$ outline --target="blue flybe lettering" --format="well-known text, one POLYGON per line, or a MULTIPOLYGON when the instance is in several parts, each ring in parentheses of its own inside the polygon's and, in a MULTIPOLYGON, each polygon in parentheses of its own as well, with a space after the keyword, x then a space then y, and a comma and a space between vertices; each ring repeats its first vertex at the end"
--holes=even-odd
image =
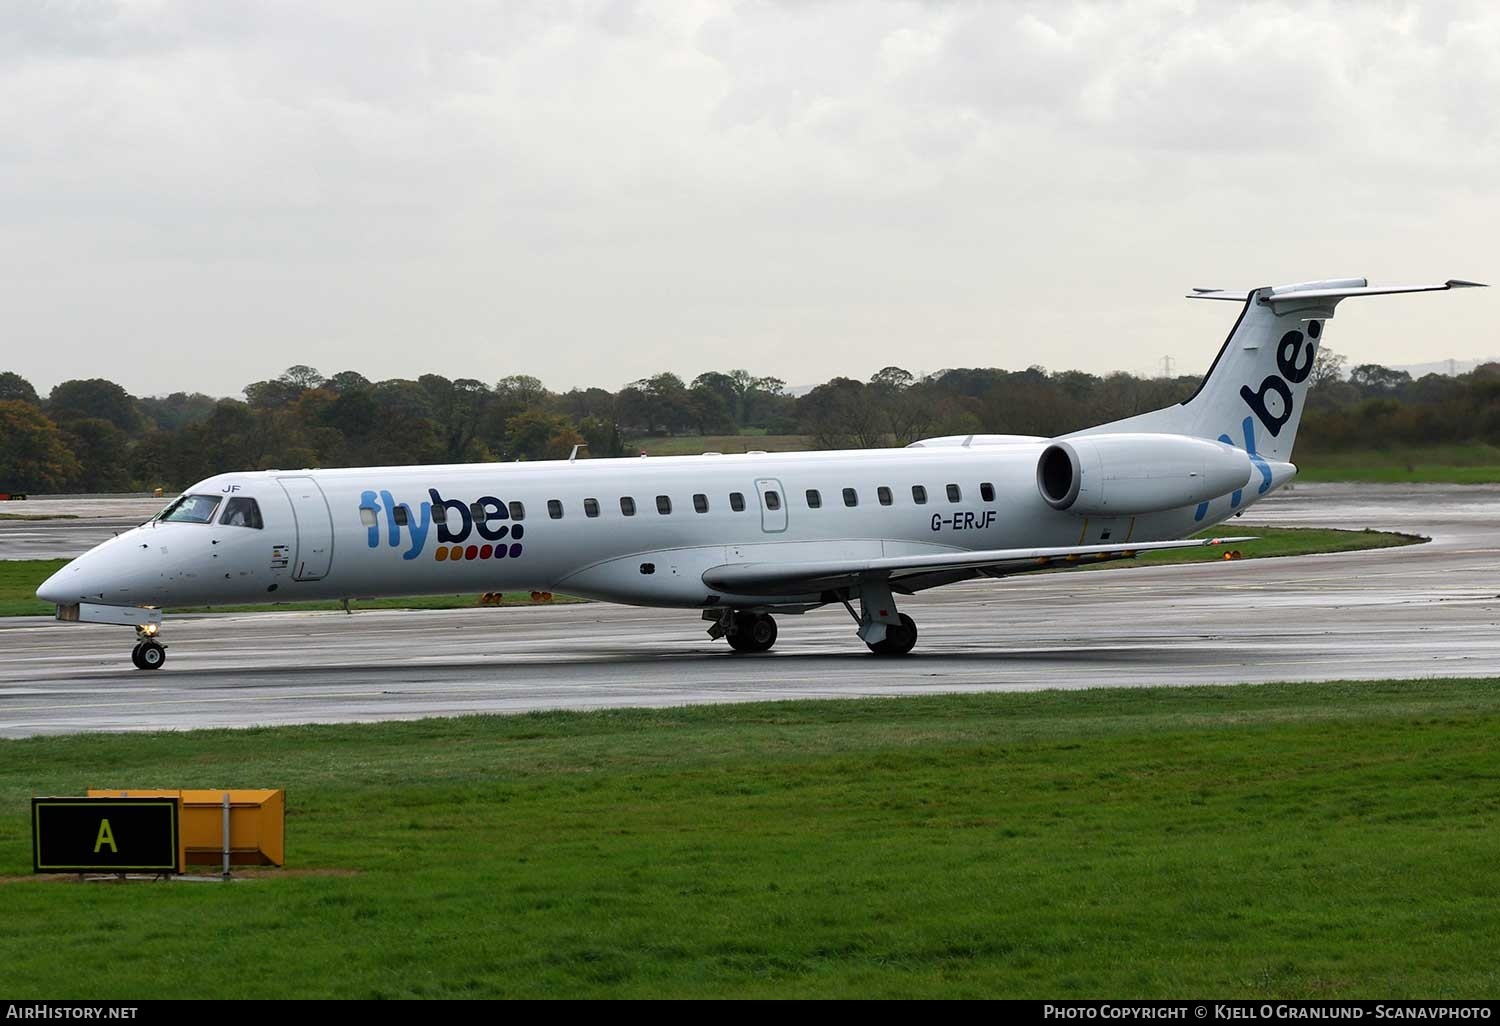
MULTIPOLYGON (((512 529, 506 525, 491 526, 492 521, 509 519, 506 505, 497 498, 485 496, 479 498, 475 504, 484 514, 483 520, 475 524, 475 529, 482 538, 494 542, 505 538, 512 529)), ((520 529, 517 524, 514 529, 520 529)), ((431 494, 436 495, 435 491, 431 494)))
MULTIPOLYGON (((510 520, 507 504, 492 496, 481 496, 471 504, 483 515, 477 523, 469 503, 456 499, 445 499, 436 488, 428 488, 428 500, 413 505, 399 501, 387 490, 366 490, 361 493, 361 517, 367 528, 367 546, 372 549, 385 545, 394 548, 406 547, 401 556, 407 561, 420 557, 435 526, 436 542, 445 545, 462 545, 473 533, 490 543, 512 538, 518 542, 524 532, 521 524, 497 523, 510 520)), ((513 543, 508 549, 510 556, 519 556, 521 546, 513 543)))
MULTIPOLYGON (((1244 448, 1253 466, 1261 474, 1261 481, 1256 494, 1263 494, 1270 489, 1273 479, 1273 473, 1267 460, 1257 449, 1254 418, 1246 416, 1241 425, 1244 438, 1244 448)), ((1208 500, 1199 504, 1195 512, 1194 521, 1202 521, 1207 514, 1210 506, 1208 500)), ((1238 509, 1243 500, 1243 489, 1236 489, 1232 494, 1230 500, 1230 509, 1238 509)), ((1232 438, 1226 434, 1220 434, 1218 441, 1231 446, 1235 444, 1232 438)))

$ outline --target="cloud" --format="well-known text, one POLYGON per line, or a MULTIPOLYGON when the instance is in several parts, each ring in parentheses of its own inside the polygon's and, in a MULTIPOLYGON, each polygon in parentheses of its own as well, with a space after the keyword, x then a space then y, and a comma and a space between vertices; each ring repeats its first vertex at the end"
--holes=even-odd
MULTIPOLYGON (((10 361, 44 388, 88 365, 142 393, 192 387, 227 393, 296 361, 379 376, 537 374, 554 387, 619 383, 656 371, 745 366, 798 383, 897 363, 918 370, 961 364, 1145 369, 1167 350, 1185 367, 1206 364, 1223 330, 1210 315, 1172 305, 1178 288, 1199 283, 1239 286, 1328 275, 1485 276, 1496 220, 1500 16, 1488 4, 636 3, 83 3, 52 0, 0 7, 0 278, 10 361)), ((1400 306, 1383 318, 1355 317, 1360 358, 1408 363, 1415 317, 1400 306)), ((1477 301, 1437 314, 1458 327, 1454 356, 1490 349, 1477 301)))

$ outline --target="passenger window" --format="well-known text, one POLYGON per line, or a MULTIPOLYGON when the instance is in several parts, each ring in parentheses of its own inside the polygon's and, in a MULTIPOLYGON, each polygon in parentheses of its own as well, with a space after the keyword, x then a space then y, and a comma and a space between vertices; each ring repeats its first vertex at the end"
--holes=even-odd
POLYGON ((556 499, 552 499, 547 502, 549 517, 552 519, 561 519, 563 516, 563 507, 561 501, 556 499))
POLYGON ((599 517, 600 513, 600 509, 599 504, 596 498, 585 498, 583 504, 586 517, 593 518, 599 517))
POLYGON ((990 502, 994 501, 995 495, 993 484, 989 482, 982 482, 980 485, 980 492, 982 500, 986 502, 990 502))
POLYGON ((219 497, 210 495, 183 495, 172 503, 157 516, 159 520, 174 522, 199 523, 211 523, 219 502, 219 497))
POLYGON ((781 508, 781 501, 778 492, 773 490, 767 490, 764 494, 765 502, 767 509, 775 512, 781 508))
POLYGON ((693 496, 694 507, 696 512, 701 514, 709 512, 709 504, 707 496, 701 493, 698 493, 693 496))
POLYGON ((880 505, 885 506, 889 506, 893 504, 893 496, 890 488, 885 486, 879 486, 877 489, 877 495, 880 505))
MULTIPOLYGON (((432 519, 435 524, 446 524, 447 515, 447 506, 443 503, 438 503, 432 507, 431 514, 432 519)), ((373 526, 373 524, 366 526, 373 526)))
POLYGON ((806 498, 807 504, 810 509, 817 509, 821 507, 821 499, 820 492, 815 489, 808 489, 806 492, 806 498))
MULTIPOLYGON (((497 499, 487 497, 469 506, 473 524, 478 525, 485 525, 494 521, 505 520, 508 516, 506 506, 497 499)), ((434 508, 435 512, 447 509, 444 503, 438 503, 434 508)), ((511 504, 513 508, 520 504, 511 504)))
POLYGON ((950 502, 956 503, 961 500, 961 492, 958 485, 949 483, 946 487, 946 491, 947 497, 950 502))
POLYGON ((745 510, 746 506, 743 494, 738 492, 732 492, 730 495, 730 501, 731 509, 736 512, 740 512, 745 510))
POLYGON ((399 526, 408 526, 410 515, 409 507, 403 503, 394 507, 392 514, 394 523, 399 526))
POLYGON ((636 505, 633 497, 621 497, 620 502, 621 513, 625 516, 630 517, 635 515, 636 511, 636 505))
POLYGON ((928 499, 925 487, 921 485, 914 485, 912 488, 912 495, 914 503, 919 505, 927 503, 928 499))
POLYGON ((658 495, 655 500, 657 510, 660 515, 669 515, 672 511, 672 506, 670 498, 665 495, 658 495))
POLYGON ((360 507, 359 514, 361 524, 368 528, 377 526, 377 517, 374 509, 367 507, 360 507))
POLYGON ((512 501, 508 504, 511 520, 520 521, 525 519, 525 508, 523 503, 519 501, 512 501))
POLYGON ((855 507, 858 503, 858 499, 856 490, 852 488, 843 488, 842 493, 843 501, 846 507, 855 507))
MULTIPOLYGON (((229 499, 219 524, 233 526, 241 526, 256 529, 263 529, 263 524, 256 500, 245 497, 237 497, 229 499)), ((361 510, 362 523, 366 512, 370 514, 370 526, 374 526, 374 510, 361 510)))

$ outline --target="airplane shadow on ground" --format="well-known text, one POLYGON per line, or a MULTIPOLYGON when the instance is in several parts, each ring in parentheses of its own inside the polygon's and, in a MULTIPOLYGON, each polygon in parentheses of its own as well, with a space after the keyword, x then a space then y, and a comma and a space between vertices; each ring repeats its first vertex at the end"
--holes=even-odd
MULTIPOLYGON (((671 668, 668 673, 644 675, 634 684, 651 687, 752 684, 776 686, 779 673, 804 668, 822 672, 859 668, 863 679, 933 675, 986 666, 1013 670, 1030 664, 1039 668, 1077 666, 1099 669, 1158 667, 1169 677, 1172 671, 1195 667, 1252 666, 1275 657, 1276 649, 1238 646, 1215 649, 1199 644, 1191 646, 1114 646, 973 648, 960 651, 919 651, 900 658, 882 658, 863 651, 775 651, 757 654, 734 653, 726 648, 656 649, 590 647, 576 655, 518 656, 497 653, 492 660, 417 659, 395 665, 388 662, 311 663, 299 666, 236 666, 220 659, 211 671, 169 663, 164 669, 146 674, 129 666, 69 676, 71 681, 132 679, 143 684, 192 690, 285 687, 305 680, 308 686, 358 684, 451 684, 462 678, 481 677, 487 669, 507 672, 509 686, 565 687, 591 685, 590 678, 558 679, 570 669, 593 671, 636 667, 671 668), (752 679, 736 680, 740 672, 754 670, 752 679), (697 669, 706 676, 684 678, 697 669)), ((813 684, 800 679, 785 686, 818 688, 850 683, 847 677, 833 676, 813 684)))

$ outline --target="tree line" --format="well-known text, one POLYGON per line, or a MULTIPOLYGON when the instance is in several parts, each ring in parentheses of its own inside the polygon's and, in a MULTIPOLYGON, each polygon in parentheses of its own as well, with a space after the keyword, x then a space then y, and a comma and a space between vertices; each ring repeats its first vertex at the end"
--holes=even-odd
MULTIPOLYGON (((565 458, 579 445, 585 457, 625 456, 642 438, 690 435, 801 435, 815 448, 897 447, 934 434, 1009 433, 1051 436, 1165 406, 1188 397, 1199 384, 1196 377, 1146 378, 1122 372, 1101 376, 1075 371, 958 368, 919 378, 898 367, 886 367, 865 381, 839 376, 793 397, 782 380, 737 370, 704 373, 688 382, 669 371, 633 382, 614 392, 595 387, 554 393, 535 377, 515 374, 493 383, 437 375, 373 381, 353 370, 326 377, 310 366, 296 365, 275 378, 248 384, 241 399, 186 392, 140 398, 102 377, 64 381, 44 398, 16 372, 0 372, 0 492, 172 490, 225 470, 478 462, 565 458)), ((1500 364, 1486 364, 1465 375, 1420 377, 1368 363, 1345 373, 1341 356, 1322 351, 1301 437, 1322 449, 1476 441, 1500 443, 1500 364)))

